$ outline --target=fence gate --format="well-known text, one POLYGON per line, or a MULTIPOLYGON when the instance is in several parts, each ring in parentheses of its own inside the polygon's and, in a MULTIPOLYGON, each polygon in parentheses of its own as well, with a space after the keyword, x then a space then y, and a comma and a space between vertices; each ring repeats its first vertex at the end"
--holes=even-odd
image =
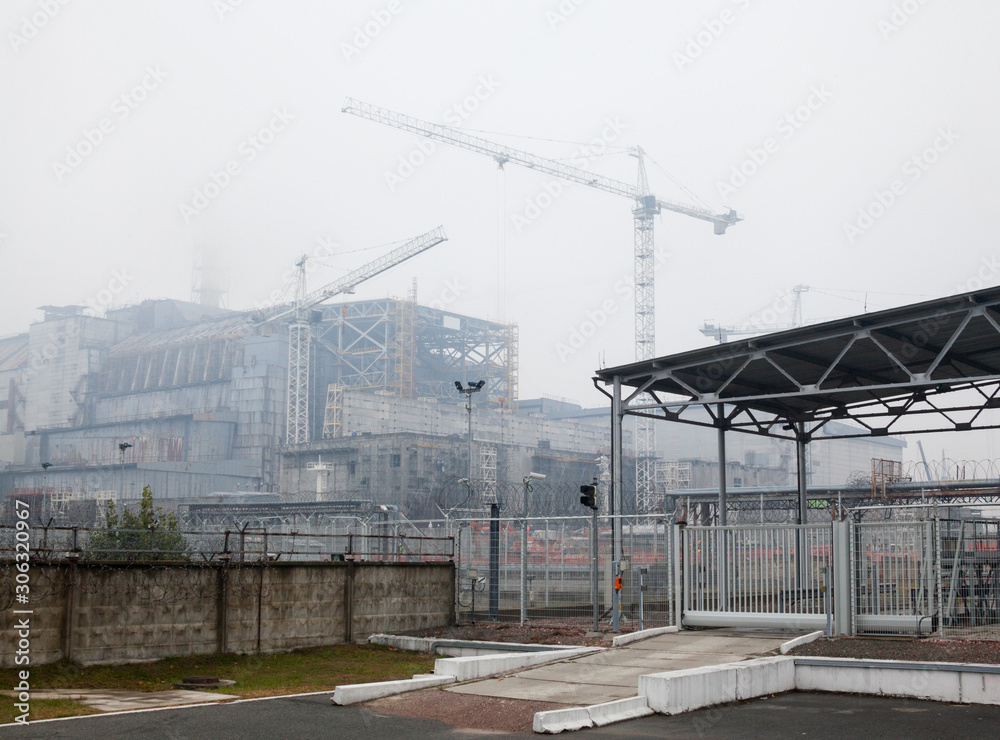
MULTIPOLYGON (((680 608, 683 626, 723 627, 761 627, 809 630, 837 630, 836 617, 832 596, 835 540, 842 540, 847 530, 832 524, 706 527, 690 526, 682 529, 679 544, 680 608)), ((838 546, 838 552, 847 548, 838 546)))
POLYGON ((852 525, 851 563, 853 630, 855 634, 929 634, 937 629, 939 581, 935 565, 937 542, 933 521, 907 522, 857 522, 852 525))

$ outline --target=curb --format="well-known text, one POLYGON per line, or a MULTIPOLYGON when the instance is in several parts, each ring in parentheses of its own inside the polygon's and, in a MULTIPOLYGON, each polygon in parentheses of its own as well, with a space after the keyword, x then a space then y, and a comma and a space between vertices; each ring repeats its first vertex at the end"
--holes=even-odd
POLYGON ((819 638, 824 636, 824 631, 815 631, 801 636, 785 642, 780 647, 780 654, 785 655, 793 649, 798 646, 812 642, 819 638))
POLYGON ((398 694, 455 682, 455 676, 449 675, 418 675, 411 679, 337 686, 331 699, 332 703, 343 706, 372 700, 398 694))
POLYGON ((660 628, 652 628, 621 635, 614 637, 612 641, 612 647, 618 647, 623 646, 633 642, 664 634, 677 633, 680 629, 676 626, 669 626, 660 628))
POLYGON ((554 734, 565 731, 573 731, 593 727, 599 727, 618 722, 648 716, 654 713, 649 707, 645 696, 637 696, 585 707, 556 710, 535 713, 532 730, 537 733, 554 734))

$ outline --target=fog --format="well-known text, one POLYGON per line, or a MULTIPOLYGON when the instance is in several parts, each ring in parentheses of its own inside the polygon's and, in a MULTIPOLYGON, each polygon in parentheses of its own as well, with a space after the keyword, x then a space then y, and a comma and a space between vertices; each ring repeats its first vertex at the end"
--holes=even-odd
MULTIPOLYGON (((154 297, 190 299, 196 252, 204 264, 225 267, 230 308, 263 306, 281 298, 300 254, 321 255, 308 276, 310 289, 333 280, 397 243, 443 223, 450 240, 359 288, 357 297, 405 296, 416 277, 420 302, 519 324, 521 397, 553 394, 595 406, 602 401, 589 380, 597 367, 634 359, 630 277, 633 269, 632 201, 487 158, 345 114, 344 98, 355 98, 634 183, 637 163, 624 150, 644 147, 651 191, 662 198, 691 202, 681 183, 712 208, 734 207, 745 219, 717 237, 709 223, 665 211, 656 222, 656 353, 667 354, 711 343, 698 329, 706 318, 734 324, 792 321, 786 294, 801 283, 805 321, 858 313, 997 284, 1000 256, 995 223, 1000 113, 998 95, 1000 6, 982 0, 948 3, 913 0, 630 2, 535 0, 342 3, 184 0, 153 3, 10 0, 0 12, 0 100, 0 262, 4 279, 0 335, 22 332, 41 316, 38 305, 82 304, 92 311, 154 297)), ((930 457, 998 457, 994 435, 924 439, 930 457)))

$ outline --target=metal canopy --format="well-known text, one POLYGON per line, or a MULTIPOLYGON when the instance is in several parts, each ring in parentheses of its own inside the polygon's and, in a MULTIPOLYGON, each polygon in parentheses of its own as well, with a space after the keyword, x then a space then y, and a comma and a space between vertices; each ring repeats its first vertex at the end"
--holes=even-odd
POLYGON ((823 436, 847 438, 909 433, 996 428, 1000 425, 982 412, 1000 405, 1000 288, 991 288, 653 359, 597 371, 594 385, 621 383, 621 413, 789 439, 807 440, 831 419, 852 420, 859 426, 823 436), (905 428, 898 423, 904 416, 920 421, 905 428))

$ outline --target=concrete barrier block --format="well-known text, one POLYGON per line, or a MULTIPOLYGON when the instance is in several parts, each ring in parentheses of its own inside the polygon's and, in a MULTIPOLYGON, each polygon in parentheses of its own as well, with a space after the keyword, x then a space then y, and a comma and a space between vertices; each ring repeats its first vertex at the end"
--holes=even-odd
POLYGON ((654 713, 649 707, 645 696, 637 696, 589 706, 587 710, 593 722, 593 726, 599 727, 618 722, 650 715, 654 713))
POLYGON ((776 656, 756 659, 738 663, 730 664, 735 670, 736 678, 736 698, 742 700, 794 690, 796 685, 795 676, 796 667, 793 658, 776 656))
POLYGON ((809 633, 785 642, 779 648, 781 655, 785 655, 797 646, 809 643, 823 636, 824 636, 824 631, 815 631, 810 633, 809 633))
POLYGON ((669 626, 660 628, 653 628, 615 636, 612 641, 612 647, 619 647, 637 641, 664 634, 674 633, 678 632, 678 626, 669 626))
POLYGON ((368 643, 383 645, 399 649, 407 650, 415 652, 430 652, 430 646, 434 642, 434 638, 425 638, 395 635, 391 635, 379 633, 370 635, 368 639, 368 643))
POLYGON ((995 705, 1000 704, 1000 675, 993 673, 970 673, 960 673, 961 703, 991 704, 995 705))
POLYGON ((456 677, 458 681, 466 681, 514 671, 529 666, 576 657, 604 650, 601 648, 579 648, 569 650, 563 649, 540 652, 504 654, 436 659, 434 673, 438 675, 451 675, 456 677))
POLYGON ((455 682, 455 677, 448 675, 437 675, 429 676, 423 675, 412 679, 337 686, 331 699, 332 703, 343 706, 373 700, 379 698, 455 682))
POLYGON ((554 734, 565 731, 573 731, 593 727, 594 723, 586 707, 563 709, 535 713, 533 721, 533 731, 537 733, 554 734))
POLYGON ((664 714, 677 714, 708 706, 736 701, 736 671, 732 663, 719 666, 711 666, 639 676, 639 694, 646 697, 648 706, 656 712, 664 714))

